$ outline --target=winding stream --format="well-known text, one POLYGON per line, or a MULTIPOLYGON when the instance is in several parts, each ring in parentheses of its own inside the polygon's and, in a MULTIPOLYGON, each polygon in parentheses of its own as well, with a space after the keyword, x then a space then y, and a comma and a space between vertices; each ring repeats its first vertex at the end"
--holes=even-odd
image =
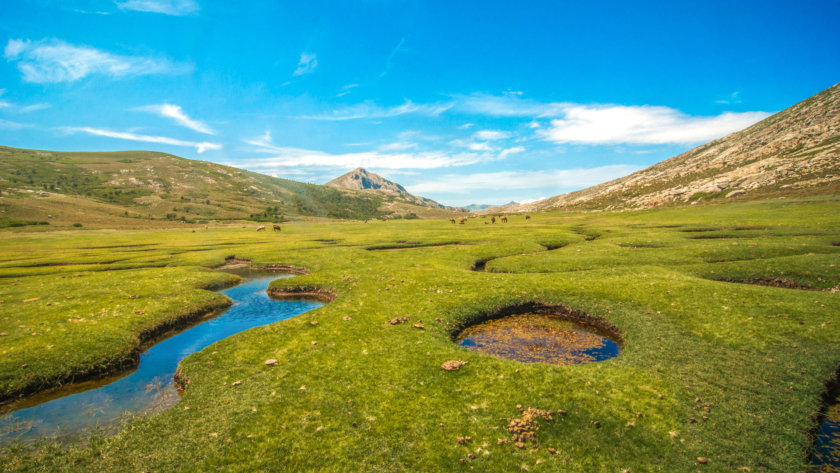
POLYGON ((158 411, 174 405, 180 397, 173 380, 178 364, 187 356, 202 349, 215 342, 247 329, 290 318, 322 306, 322 302, 302 300, 273 300, 264 292, 272 280, 293 276, 282 274, 238 272, 244 283, 220 292, 233 300, 233 305, 216 317, 209 319, 159 342, 142 354, 136 371, 107 379, 81 383, 33 396, 0 408, 0 445, 43 437, 54 439, 65 439, 83 434, 94 428, 115 428, 124 414, 158 411))

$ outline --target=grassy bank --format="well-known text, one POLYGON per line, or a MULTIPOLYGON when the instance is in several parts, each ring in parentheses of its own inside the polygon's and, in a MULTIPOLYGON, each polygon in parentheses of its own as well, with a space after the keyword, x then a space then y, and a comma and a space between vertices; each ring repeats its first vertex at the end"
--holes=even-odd
POLYGON ((239 333, 185 359, 180 369, 190 380, 181 403, 162 414, 134 419, 119 435, 75 446, 10 447, 0 452, 2 471, 570 471, 803 471, 822 388, 840 360, 840 294, 829 292, 840 283, 840 201, 825 199, 808 201, 789 200, 619 213, 513 216, 507 224, 486 225, 481 217, 456 226, 446 220, 286 224, 281 235, 250 229, 9 233, 0 242, 0 324, 0 385, 6 393, 22 392, 32 372, 48 373, 39 386, 124 356, 143 332, 191 310, 224 304, 223 297, 202 289, 227 283, 230 277, 205 271, 232 255, 252 259, 255 264, 278 263, 306 267, 313 273, 272 283, 275 288, 321 287, 338 295, 332 303, 300 317, 239 333), (591 365, 563 366, 524 364, 485 356, 457 347, 450 338, 462 321, 528 301, 564 305, 601 318, 620 329, 625 343, 620 357, 591 365), (541 424, 535 442, 518 449, 507 429, 510 419, 521 416, 518 406, 567 412, 541 424), (439 366, 451 358, 469 362, 456 372, 444 372, 439 366), (410 324, 389 325, 393 317, 410 317, 410 324), (277 366, 263 365, 268 358, 281 360, 277 366))

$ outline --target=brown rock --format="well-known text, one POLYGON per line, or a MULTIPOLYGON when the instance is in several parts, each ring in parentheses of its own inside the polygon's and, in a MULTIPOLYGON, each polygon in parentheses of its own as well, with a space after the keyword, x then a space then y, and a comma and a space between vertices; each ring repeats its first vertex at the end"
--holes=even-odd
POLYGON ((697 460, 698 463, 703 464, 707 464, 709 460, 703 457, 698 457, 697 460))
POLYGON ((401 324, 409 320, 409 317, 397 317, 389 320, 388 323, 392 325, 396 325, 401 324))
POLYGON ((230 385, 233 386, 238 386, 242 384, 242 383, 243 382, 238 380, 234 382, 230 385))
POLYGON ((264 362, 265 365, 274 366, 278 364, 278 360, 276 359, 269 359, 264 362))
POLYGON ((351 319, 351 317, 347 316, 343 316, 342 319, 344 321, 350 321, 351 319))
POLYGON ((416 323, 412 325, 413 328, 420 329, 424 329, 425 327, 420 323, 416 323))
POLYGON ((457 360, 450 360, 445 362, 441 365, 441 369, 445 371, 455 371, 459 370, 461 366, 462 366, 468 363, 463 361, 457 360))

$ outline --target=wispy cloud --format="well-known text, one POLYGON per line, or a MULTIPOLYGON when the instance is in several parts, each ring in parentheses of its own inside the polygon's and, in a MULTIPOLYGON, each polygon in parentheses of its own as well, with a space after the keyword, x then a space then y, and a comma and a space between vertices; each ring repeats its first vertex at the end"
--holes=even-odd
POLYGON ((200 121, 190 118, 183 110, 180 106, 169 104, 157 104, 135 108, 138 110, 156 114, 173 120, 180 125, 200 133, 215 135, 216 133, 207 125, 200 121))
POLYGON ((326 114, 310 115, 297 117, 303 119, 335 121, 361 119, 374 119, 387 118, 410 114, 417 114, 429 116, 437 116, 452 107, 452 103, 427 104, 423 105, 414 103, 411 101, 407 101, 401 105, 390 107, 383 107, 370 102, 365 102, 351 106, 339 107, 326 114))
POLYGON ((720 104, 728 105, 733 104, 738 104, 742 103, 740 96, 740 91, 734 91, 726 97, 721 99, 716 100, 715 103, 720 104))
POLYGON ((392 62, 394 58, 404 47, 406 41, 404 37, 400 39, 400 40, 396 46, 389 54, 386 60, 385 67, 382 73, 380 73, 379 77, 383 77, 389 73, 392 66, 392 62))
POLYGON ((300 56, 299 62, 296 69, 293 73, 293 76, 298 76, 311 73, 314 71, 318 64, 317 58, 315 54, 311 53, 303 52, 300 56))
POLYGON ((589 144, 664 144, 668 143, 681 144, 691 144, 712 140, 747 127, 770 115, 764 112, 724 113, 718 116, 704 117, 689 116, 670 107, 650 106, 588 105, 566 105, 562 111, 563 117, 551 120, 549 128, 536 131, 538 135, 547 140, 558 143, 589 144))
POLYGON ((351 93, 352 89, 353 89, 359 86, 359 84, 355 83, 351 83, 353 84, 348 84, 342 87, 340 92, 335 96, 340 97, 341 97, 351 93))
POLYGON ((194 0, 129 0, 121 2, 114 2, 122 10, 127 10, 145 12, 158 13, 175 16, 183 16, 193 14, 199 11, 199 4, 194 0))
POLYGON ((17 130, 25 128, 31 128, 34 126, 30 124, 16 122, 2 119, 0 119, 0 130, 17 130))
POLYGON ((570 189, 579 189, 611 180, 637 171, 638 167, 627 165, 611 165, 602 167, 540 171, 507 171, 486 173, 452 174, 437 176, 432 180, 414 185, 406 186, 410 192, 419 194, 442 193, 466 194, 474 191, 492 189, 521 190, 529 190, 538 188, 547 189, 555 189, 559 192, 570 189))
POLYGON ((66 127, 62 129, 71 133, 80 132, 92 135, 132 141, 164 144, 185 147, 194 147, 199 154, 207 150, 218 150, 222 148, 222 144, 206 142, 196 142, 181 140, 169 137, 145 135, 128 132, 124 132, 88 127, 66 127))
POLYGON ((497 154, 461 152, 453 153, 438 151, 408 152, 407 149, 413 149, 410 144, 400 143, 370 151, 334 154, 321 151, 274 145, 271 141, 271 134, 267 131, 264 135, 254 138, 242 140, 246 143, 254 146, 253 152, 274 155, 270 157, 238 161, 235 165, 258 171, 269 172, 291 167, 326 167, 352 169, 358 167, 367 167, 383 169, 431 169, 469 165, 501 159, 497 154))
POLYGON ((16 62, 25 82, 42 83, 72 82, 90 75, 101 75, 113 78, 142 75, 182 73, 190 69, 186 66, 176 64, 166 59, 137 56, 122 56, 86 46, 72 45, 59 40, 48 40, 36 41, 16 39, 10 39, 5 47, 4 55, 8 62, 16 62))
POLYGON ((512 133, 503 131, 493 130, 482 130, 474 133, 473 138, 479 140, 483 140, 488 141, 505 139, 510 137, 512 133))

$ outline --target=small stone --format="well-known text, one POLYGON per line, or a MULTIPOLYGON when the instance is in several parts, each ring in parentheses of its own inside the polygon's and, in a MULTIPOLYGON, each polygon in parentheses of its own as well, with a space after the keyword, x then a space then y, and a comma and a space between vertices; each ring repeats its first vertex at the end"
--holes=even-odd
POLYGON ((709 460, 703 457, 698 457, 697 460, 698 463, 703 464, 707 464, 709 460))
POLYGON ((306 390, 306 386, 304 385, 303 385, 298 389, 304 391, 306 390))
POLYGON ((525 443, 521 442, 516 442, 514 445, 518 448, 522 449, 523 448, 525 447, 525 443))
POLYGON ((137 299, 137 296, 136 295, 133 295, 129 296, 129 299, 137 299))
POLYGON ((425 327, 420 323, 416 323, 412 325, 413 328, 420 329, 424 329, 425 327))
POLYGON ((557 453, 556 449, 552 448, 554 447, 550 447, 549 446, 548 451, 550 454, 555 454, 557 453))
POLYGON ((464 445, 472 440, 471 437, 458 437, 456 440, 457 444, 462 445, 464 445))
POLYGON ((566 415, 567 413, 566 411, 562 409, 559 409, 555 412, 559 415, 566 415))
POLYGON ((657 396, 658 400, 659 398, 660 400, 664 398, 665 397, 661 394, 658 394, 657 396))
POLYGON ((276 359, 269 359, 264 362, 265 365, 274 366, 278 364, 278 360, 276 359))
POLYGON ((343 316, 342 319, 344 321, 350 321, 351 319, 351 317, 347 316, 343 316))
POLYGON ((709 406, 705 406, 703 409, 704 411, 708 413, 709 411, 710 413, 710 408, 709 406))
POLYGON ((695 403, 700 403, 702 401, 700 397, 696 397, 695 399, 695 403))
POLYGON ((502 445, 507 443, 508 441, 508 440, 503 438, 499 438, 498 440, 497 438, 497 445, 502 445))
POLYGON ((592 423, 596 428, 600 428, 600 422, 598 421, 593 421, 592 423))
POLYGON ((4 337, 9 335, 8 334, 4 332, 0 332, 0 337, 4 337))
POLYGON ((25 303, 32 302, 40 300, 40 297, 34 297, 36 298, 32 298, 24 299, 23 302, 25 303))
POLYGON ((313 346, 318 344, 318 343, 317 341, 313 341, 312 340, 311 345, 313 345, 313 346))
POLYGON ((312 320, 314 321, 310 321, 310 325, 314 326, 319 324, 317 323, 319 322, 312 320))
POLYGON ((694 418, 690 418, 689 421, 689 423, 695 423, 698 421, 694 418))
POLYGON ((230 385, 233 386, 238 386, 242 384, 242 382, 238 380, 234 382, 230 385))
POLYGON ((441 369, 445 371, 455 371, 459 370, 461 366, 462 366, 468 363, 463 361, 457 360, 450 360, 445 362, 441 365, 441 369))
POLYGON ((144 314, 146 312, 143 310, 137 310, 136 309, 135 314, 140 315, 144 314))
POLYGON ((475 459, 475 455, 471 453, 466 456, 471 460, 475 459))
POLYGON ((401 324, 409 320, 409 317, 397 317, 389 320, 388 323, 392 325, 396 325, 401 324))
POLYGON ((675 431, 669 431, 669 434, 671 438, 675 438, 678 437, 679 434, 675 431))

